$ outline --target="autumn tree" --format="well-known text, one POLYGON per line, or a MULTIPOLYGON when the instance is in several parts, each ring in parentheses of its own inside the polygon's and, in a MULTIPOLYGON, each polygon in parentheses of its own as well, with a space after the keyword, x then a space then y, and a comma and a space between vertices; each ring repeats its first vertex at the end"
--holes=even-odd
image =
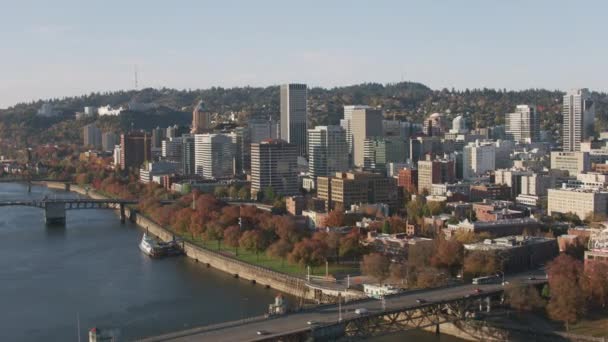
POLYGON ((606 308, 608 305, 608 264, 599 262, 597 263, 591 264, 586 267, 585 272, 586 277, 584 285, 585 285, 585 291, 590 303, 595 307, 606 308))
POLYGON ((343 210, 342 210, 337 209, 330 211, 326 217, 323 224, 326 227, 340 227, 344 226, 345 222, 345 214, 343 210))
POLYGON ((239 246, 247 251, 254 252, 257 258, 259 253, 265 249, 263 238, 264 239, 262 231, 258 229, 249 230, 244 232, 241 236, 239 240, 239 246))
POLYGON ((408 288, 411 284, 415 284, 416 268, 408 263, 392 263, 389 268, 390 276, 391 279, 401 282, 401 284, 405 284, 408 288))
POLYGON ((218 223, 217 222, 213 222, 209 224, 208 224, 205 230, 204 236, 207 241, 217 241, 217 247, 219 251, 221 248, 221 241, 223 240, 224 234, 222 226, 218 223))
POLYGON ((533 311, 544 307, 545 303, 541 297, 537 289, 533 286, 520 283, 511 283, 505 290, 506 302, 514 309, 519 312, 528 311, 533 311))
POLYGON ((443 268, 449 270, 451 274, 456 273, 462 265, 463 261, 463 255, 464 249, 462 244, 455 240, 447 240, 442 237, 439 237, 434 254, 431 258, 431 265, 437 268, 443 268))
POLYGON ((241 236, 240 228, 238 226, 234 225, 229 227, 224 230, 224 238, 223 236, 224 241, 228 246, 236 248, 235 249, 235 254, 238 255, 239 240, 241 236))
POLYGON ((266 252, 271 257, 275 257, 280 258, 282 262, 282 267, 285 260, 293 249, 293 245, 289 241, 282 239, 280 239, 269 246, 266 252))
POLYGON ((585 298, 582 290, 583 276, 583 270, 582 263, 568 255, 562 254, 548 264, 547 271, 551 297, 548 304, 547 309, 550 318, 564 322, 567 330, 569 329, 569 324, 575 322, 582 316, 586 309, 585 298))
POLYGON ((464 272, 474 276, 488 275, 495 274, 500 270, 499 262, 497 260, 496 252, 490 251, 475 250, 467 254, 464 259, 464 272))
POLYGON ((356 230, 352 230, 349 234, 340 238, 339 254, 341 258, 346 259, 354 259, 359 257, 365 253, 365 247, 361 245, 360 240, 360 235, 356 230))
POLYGON ((390 260, 385 256, 379 253, 371 253, 364 256, 361 265, 361 269, 363 274, 375 278, 378 283, 382 283, 386 279, 389 277, 390 273, 389 266, 390 268, 390 260))
POLYGON ((327 245, 322 241, 315 239, 306 238, 295 244, 292 251, 288 257, 290 262, 297 264, 303 267, 306 266, 312 266, 310 267, 318 266, 325 262, 327 258, 327 245))
POLYGON ((444 272, 435 268, 428 267, 430 268, 424 268, 419 270, 416 276, 417 282, 417 286, 420 288, 429 288, 442 286, 447 284, 448 280, 448 275, 444 272))

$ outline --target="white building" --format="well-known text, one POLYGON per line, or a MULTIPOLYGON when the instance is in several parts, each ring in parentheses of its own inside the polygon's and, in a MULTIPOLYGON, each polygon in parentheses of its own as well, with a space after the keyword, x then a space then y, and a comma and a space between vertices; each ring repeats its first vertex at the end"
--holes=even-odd
POLYGON ((114 166, 115 168, 120 167, 121 163, 121 146, 120 144, 116 144, 113 150, 113 160, 114 166))
POLYGON ((505 117, 505 126, 507 139, 519 142, 532 143, 540 140, 540 120, 535 106, 523 105, 517 105, 514 113, 508 113, 505 117))
POLYGON ((563 170, 569 172, 570 176, 574 176, 580 173, 583 173, 591 170, 591 161, 589 152, 563 152, 555 151, 551 153, 551 169, 563 170))
POLYGON ((580 143, 589 139, 593 134, 593 128, 595 116, 595 106, 593 101, 591 100, 589 91, 586 89, 575 89, 568 92, 563 98, 563 106, 562 110, 563 118, 562 134, 564 151, 580 151, 580 143))
POLYGON ((340 120, 340 126, 345 130, 347 143, 348 144, 349 154, 353 155, 353 147, 352 124, 352 117, 353 111, 361 109, 368 109, 372 107, 364 105, 348 105, 344 107, 344 112, 343 119, 340 120))
POLYGON ((468 130, 466 127, 466 122, 465 118, 459 115, 452 120, 452 129, 448 132, 455 134, 464 134, 468 132, 468 130))
POLYGON ((84 114, 85 116, 90 117, 97 115, 97 107, 90 106, 86 106, 85 108, 84 106, 84 114))
POLYGON ((313 129, 308 129, 308 143, 309 149, 308 154, 309 158, 308 171, 309 175, 315 179, 319 176, 327 176, 339 172, 343 172, 349 170, 348 147, 346 137, 346 133, 342 127, 338 126, 318 126, 313 129))
POLYGON ((219 179, 232 177, 234 174, 235 153, 236 149, 233 140, 233 134, 227 134, 220 133, 216 134, 195 134, 195 173, 207 179, 219 179))
POLYGON ((471 143, 463 148, 463 179, 472 179, 482 175, 487 172, 495 169, 495 147, 493 143, 481 143, 479 140, 474 143, 471 143))
POLYGON ((593 189, 573 189, 563 188, 561 189, 548 189, 548 214, 551 215, 554 213, 575 213, 581 220, 592 214, 608 214, 608 191, 593 189))
POLYGON ((159 176, 170 175, 174 174, 178 171, 179 163, 162 161, 160 162, 149 162, 144 164, 140 169, 139 174, 140 178, 140 182, 146 184, 151 182, 155 178, 159 176))
POLYGON ((115 108, 117 109, 110 107, 112 106, 107 105, 107 106, 98 107, 97 112, 99 116, 116 116, 120 114, 124 109, 123 107, 115 108))
POLYGON ((58 115, 58 114, 57 110, 56 112, 52 104, 48 103, 44 103, 41 107, 37 112, 38 117, 39 116, 48 117, 53 117, 58 115))

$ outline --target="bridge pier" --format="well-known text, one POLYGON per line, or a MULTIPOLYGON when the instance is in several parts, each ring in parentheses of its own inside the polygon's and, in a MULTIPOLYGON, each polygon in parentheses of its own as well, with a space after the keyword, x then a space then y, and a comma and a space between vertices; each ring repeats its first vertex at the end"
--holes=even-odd
POLYGON ((66 216, 65 203, 46 202, 48 203, 44 203, 45 217, 45 223, 48 225, 65 225, 66 220, 66 216))
POLYGON ((120 222, 124 224, 126 220, 125 207, 125 206, 122 202, 120 205, 120 222))
POLYGON ((64 189, 66 192, 70 192, 71 188, 70 183, 66 183, 68 182, 64 183, 64 189))

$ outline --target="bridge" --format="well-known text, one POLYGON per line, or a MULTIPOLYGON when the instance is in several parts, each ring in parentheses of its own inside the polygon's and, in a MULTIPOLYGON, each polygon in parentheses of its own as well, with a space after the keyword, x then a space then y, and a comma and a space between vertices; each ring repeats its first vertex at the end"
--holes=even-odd
MULTIPOLYGON (((504 288, 503 284, 465 285, 413 291, 387 297, 381 300, 369 299, 324 306, 280 316, 261 316, 243 320, 196 328, 141 340, 146 342, 169 341, 187 342, 192 341, 212 341, 216 342, 243 341, 301 341, 310 340, 321 341, 348 340, 381 335, 416 329, 433 327, 438 334, 442 323, 459 322, 474 317, 480 312, 490 312, 493 302, 502 302, 504 288), (365 315, 356 313, 356 309, 366 309, 365 315)), ((537 271, 535 277, 528 279, 529 274, 506 277, 509 282, 519 281, 533 285, 539 285, 546 282, 546 276, 537 271)))
POLYGON ((131 204, 137 204, 139 200, 117 199, 45 199, 38 200, 22 200, 0 201, 0 207, 7 206, 29 206, 44 209, 45 213, 45 222, 48 224, 65 224, 66 210, 87 209, 110 209, 119 210, 121 222, 125 223, 125 206, 131 204))

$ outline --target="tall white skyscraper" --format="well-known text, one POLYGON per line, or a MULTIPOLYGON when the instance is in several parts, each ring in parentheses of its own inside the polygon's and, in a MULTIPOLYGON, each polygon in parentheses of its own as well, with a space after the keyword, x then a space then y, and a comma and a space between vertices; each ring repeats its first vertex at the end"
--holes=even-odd
POLYGON ((307 144, 306 140, 307 136, 307 86, 304 84, 283 84, 280 88, 281 139, 297 146, 298 154, 302 156, 306 154, 307 144))
POLYGON ((317 126, 313 129, 308 129, 309 159, 309 175, 315 178, 319 176, 328 176, 338 172, 343 172, 349 170, 348 147, 346 140, 346 132, 341 126, 317 126))
POLYGON ((463 177, 465 180, 474 178, 483 174, 488 171, 495 170, 495 159, 496 153, 494 143, 481 143, 477 140, 475 143, 471 143, 463 148, 463 177))
POLYGON ((508 139, 518 142, 526 142, 528 143, 540 141, 540 121, 538 113, 535 106, 525 105, 517 105, 514 113, 508 113, 505 117, 505 130, 508 139))
POLYGON ((235 150, 235 146, 233 134, 196 134, 194 139, 195 145, 195 170, 196 174, 200 175, 207 179, 215 179, 228 178, 234 176, 235 150))
POLYGON ((364 105, 345 105, 344 108, 344 115, 342 120, 341 118, 340 124, 346 133, 346 138, 348 146, 348 152, 352 157, 353 151, 352 127, 352 114, 354 110, 361 109, 367 109, 371 107, 364 105))
POLYGON ((568 92, 563 98, 563 151, 580 151, 580 143, 589 139, 593 134, 593 129, 595 114, 595 106, 587 89, 575 89, 568 92))

